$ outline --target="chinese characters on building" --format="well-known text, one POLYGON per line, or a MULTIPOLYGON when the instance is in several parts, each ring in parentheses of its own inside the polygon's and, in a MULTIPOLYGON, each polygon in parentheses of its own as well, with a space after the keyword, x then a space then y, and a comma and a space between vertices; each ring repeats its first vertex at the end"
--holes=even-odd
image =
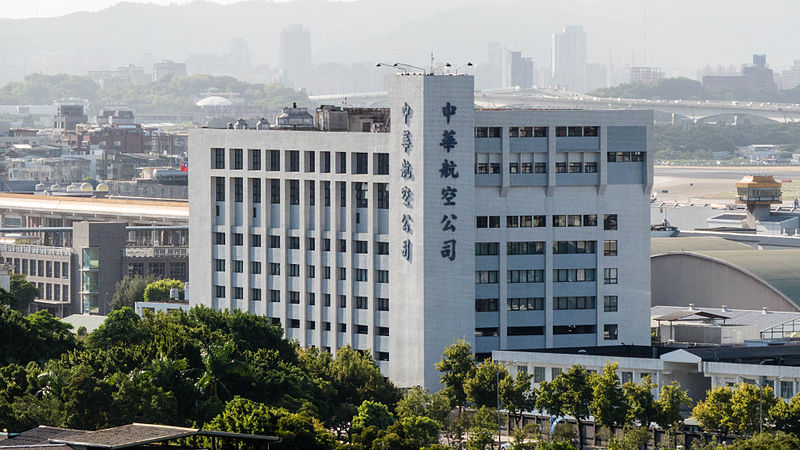
POLYGON ((413 243, 411 239, 413 232, 413 219, 411 215, 411 209, 413 209, 414 197, 413 191, 409 185, 414 181, 414 176, 413 167, 410 161, 406 159, 406 155, 410 155, 413 145, 413 137, 409 128, 413 111, 406 101, 402 108, 402 112, 406 129, 402 131, 401 145, 405 153, 400 168, 400 175, 404 184, 400 190, 401 199, 404 209, 401 219, 401 228, 405 236, 402 242, 401 254, 404 259, 410 262, 412 257, 413 243))
MULTIPOLYGON (((458 191, 457 187, 451 185, 459 176, 456 162, 447 158, 456 147, 458 143, 455 130, 449 130, 445 129, 442 134, 440 145, 443 149, 445 153, 445 157, 439 170, 440 178, 445 184, 441 191, 442 206, 443 206, 442 218, 440 222, 442 229, 446 236, 442 243, 441 253, 442 257, 450 261, 454 261, 457 255, 456 250, 457 241, 451 236, 456 230, 457 215, 452 213, 452 211, 456 205, 456 199, 458 191)), ((443 116, 446 118, 446 124, 449 125, 452 117, 456 114, 457 107, 448 102, 442 109, 443 116)))

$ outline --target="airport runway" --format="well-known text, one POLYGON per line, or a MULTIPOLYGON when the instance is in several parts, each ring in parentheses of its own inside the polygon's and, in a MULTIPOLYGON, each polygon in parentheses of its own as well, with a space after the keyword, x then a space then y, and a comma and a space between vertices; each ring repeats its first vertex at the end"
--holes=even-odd
POLYGON ((790 166, 768 167, 763 166, 749 167, 722 167, 718 166, 702 167, 656 166, 654 170, 654 185, 653 190, 659 201, 704 202, 729 202, 735 198, 735 183, 747 175, 772 175, 777 181, 792 180, 783 184, 783 202, 790 202, 800 197, 800 166, 790 166))

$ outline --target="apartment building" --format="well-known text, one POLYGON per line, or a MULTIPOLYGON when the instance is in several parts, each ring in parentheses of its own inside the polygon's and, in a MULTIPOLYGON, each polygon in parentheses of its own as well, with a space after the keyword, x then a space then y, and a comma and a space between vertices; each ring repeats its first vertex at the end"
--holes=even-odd
POLYGON ((190 235, 192 302, 220 309, 238 309, 270 317, 285 328, 287 338, 333 351, 346 344, 372 353, 384 373, 400 386, 439 386, 435 365, 445 347, 460 337, 470 341, 479 357, 489 357, 491 351, 649 343, 650 274, 649 269, 649 198, 652 185, 652 162, 647 153, 653 114, 647 111, 507 110, 475 110, 473 77, 396 74, 390 88, 390 120, 388 126, 352 126, 345 133, 308 130, 192 130, 188 141, 193 173, 189 181, 190 235))

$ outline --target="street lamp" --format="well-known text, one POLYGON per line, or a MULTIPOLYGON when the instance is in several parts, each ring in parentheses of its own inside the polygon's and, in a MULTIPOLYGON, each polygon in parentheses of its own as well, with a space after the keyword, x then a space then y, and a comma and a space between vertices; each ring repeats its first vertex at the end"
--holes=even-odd
POLYGON ((501 367, 496 373, 496 382, 497 404, 497 409, 498 431, 498 450, 501 448, 501 416, 500 411, 501 403, 500 399, 499 382, 499 376, 501 371, 507 367, 516 364, 520 361, 516 360, 515 361, 509 362, 501 366, 501 367))
MULTIPOLYGON (((470 62, 467 62, 466 64, 459 66, 455 68, 455 75, 458 75, 459 70, 460 70, 466 67, 471 67, 474 65, 470 62)), ((453 67, 451 63, 450 64, 449 62, 445 64, 445 68, 446 67, 449 69, 453 67)))
POLYGON ((427 73, 426 69, 408 64, 404 63, 394 63, 393 66, 396 67, 400 68, 402 70, 409 71, 405 68, 409 68, 416 69, 422 71, 422 75, 427 75, 427 73))
MULTIPOLYGON (((759 387, 759 433, 763 432, 763 389, 769 385, 767 380, 765 379, 760 383, 756 382, 755 384, 759 387)), ((776 378, 776 382, 781 380, 784 378, 781 376, 776 378)))

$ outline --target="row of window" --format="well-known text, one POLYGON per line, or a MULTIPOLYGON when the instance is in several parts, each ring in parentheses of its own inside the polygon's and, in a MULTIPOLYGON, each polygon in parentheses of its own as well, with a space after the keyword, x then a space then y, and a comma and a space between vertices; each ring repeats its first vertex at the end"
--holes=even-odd
MULTIPOLYGON (((369 327, 366 325, 355 324, 353 328, 354 334, 361 334, 365 335, 369 333, 369 327)), ((376 326, 376 334, 380 336, 389 336, 389 327, 376 326)), ((300 328, 300 319, 288 319, 288 328, 296 329, 300 328)), ((343 323, 337 323, 337 332, 343 333, 347 333, 347 324, 343 323)), ((306 330, 316 330, 316 321, 306 321, 306 330)), ((331 331, 331 323, 324 320, 322 328, 325 331, 331 331)), ((276 318, 273 318, 273 325, 280 325, 280 319, 276 318)), ((388 361, 388 354, 386 352, 387 358, 388 361)))
MULTIPOLYGON (((353 253, 362 254, 368 254, 368 241, 358 240, 353 240, 353 253)), ((276 235, 267 235, 268 248, 277 249, 281 248, 281 237, 276 235)), ((375 251, 379 255, 389 255, 389 246, 388 242, 383 242, 375 241, 375 251)), ((288 244, 288 249, 295 250, 300 250, 300 237, 288 236, 286 240, 288 244)), ((226 245, 226 234, 222 232, 213 232, 213 242, 217 245, 226 245)), ((250 234, 249 247, 262 247, 261 235, 257 234, 250 234)), ((241 233, 231 233, 232 237, 232 242, 234 246, 244 246, 244 235, 241 233)), ((347 252, 347 240, 343 239, 336 239, 336 252, 347 252)), ((328 238, 320 238, 321 244, 321 251, 331 251, 331 240, 328 238)), ((306 238, 306 250, 311 251, 316 250, 316 238, 306 238)))
MULTIPOLYGON (((564 325, 560 326, 552 326, 552 335, 570 335, 595 334, 597 329, 596 325, 564 325)), ((544 335, 544 326, 519 326, 517 327, 507 327, 506 332, 507 336, 540 336, 544 335)), ((475 337, 494 337, 499 336, 499 328, 495 327, 484 327, 475 329, 475 337)), ((618 325, 614 324, 604 325, 604 340, 618 340, 618 325)))
MULTIPOLYGON (((352 268, 352 274, 353 280, 364 282, 368 281, 368 269, 352 268)), ((288 277, 300 277, 300 265, 296 264, 286 263, 288 277)), ((376 283, 388 283, 389 276, 389 272, 385 270, 375 270, 376 278, 376 283)), ((261 262, 257 261, 251 261, 249 267, 249 274, 262 274, 262 269, 261 262)), ((277 276, 281 274, 281 263, 268 263, 269 275, 273 275, 277 276)), ((222 259, 214 259, 214 270, 218 272, 224 272, 226 269, 226 260, 222 259)), ((241 260, 232 260, 233 273, 244 273, 244 262, 241 260)), ((336 271, 336 279, 343 281, 347 279, 347 269, 339 267, 336 271)), ((316 266, 312 265, 306 265, 306 278, 316 278, 316 266)), ((331 279, 331 266, 322 266, 322 279, 331 279)))
POLYGON ((646 152, 607 152, 607 162, 644 162, 646 152))
MULTIPOLYGON (((355 192, 356 208, 368 208, 368 182, 350 182, 355 192)), ((389 209, 389 198, 388 183, 374 183, 376 191, 376 200, 378 209, 389 209)), ((266 179, 269 190, 270 204, 281 204, 281 179, 266 179)), ((222 202, 226 201, 226 177, 212 177, 212 183, 215 187, 215 202, 222 202)), ((300 205, 300 180, 291 179, 287 180, 289 195, 289 205, 300 205)), ((231 180, 233 187, 233 198, 235 203, 242 203, 244 199, 244 178, 234 177, 231 180)), ((253 204, 260 204, 262 200, 261 178, 249 178, 250 188, 253 204)), ((322 201, 324 206, 331 206, 331 181, 320 181, 323 195, 322 201)), ((308 206, 316 206, 316 182, 312 180, 306 180, 308 199, 308 206)), ((336 188, 338 192, 341 207, 347 207, 347 182, 336 182, 336 188)), ((216 214, 219 216, 219 209, 216 214)))
MULTIPOLYGON (((11 257, 6 257, 4 263, 12 267, 13 273, 42 277, 53 278, 69 278, 69 262, 63 262, 11 257)), ((0 257, 0 261, 4 260, 0 257)))
MULTIPOLYGON (((555 162, 555 173, 597 173, 597 162, 555 162)), ((513 162, 509 164, 509 173, 512 174, 547 174, 547 163, 543 162, 538 162, 534 163, 526 162, 521 163, 513 162)), ((492 163, 480 162, 475 164, 475 174, 501 174, 501 163, 492 163)))
MULTIPOLYGON (((596 280, 596 269, 590 268, 571 268, 569 269, 553 269, 553 282, 590 282, 596 280)), ((544 282, 544 271, 539 269, 534 270, 507 270, 507 283, 540 283, 544 282)), ((479 270, 475 272, 475 284, 498 284, 498 270, 479 270)), ((604 284, 618 284, 618 268, 604 268, 604 284)))
MULTIPOLYGON (((389 311, 389 298, 376 297, 374 306, 377 311, 389 311)), ((353 306, 357 309, 368 309, 368 298, 364 296, 354 296, 353 306)), ((272 289, 267 290, 269 302, 277 303, 281 301, 281 291, 272 289)), ((262 301, 262 290, 259 288, 250 288, 250 301, 262 301)), ((288 291, 288 302, 291 304, 300 304, 300 292, 296 291, 288 291)), ((225 286, 215 284, 214 289, 216 298, 225 298, 226 294, 225 286)), ((312 306, 316 305, 316 293, 312 292, 306 293, 306 306, 312 306)), ((347 295, 337 295, 337 307, 342 308, 347 308, 347 295)), ((331 294, 323 293, 321 299, 323 307, 331 307, 331 294)), ((234 299, 243 299, 243 288, 239 287, 233 287, 234 299)))
MULTIPOLYGON (((553 310, 559 310, 590 309, 595 309, 595 297, 578 297, 553 297, 553 310)), ((545 297, 530 297, 526 298, 507 298, 507 311, 523 311, 544 310, 545 297)), ((475 312, 498 312, 499 299, 495 298, 475 298, 475 312)), ((604 296, 604 312, 616 312, 618 309, 618 296, 604 296)))
MULTIPOLYGON (((595 137, 599 136, 599 126, 555 126, 556 137, 595 137)), ((521 137, 548 137, 548 127, 508 127, 508 137, 514 138, 521 137)), ((500 138, 502 133, 502 127, 475 127, 475 138, 500 138)))
MULTIPOLYGON (((576 215, 553 215, 551 219, 551 225, 554 227, 589 227, 597 226, 598 215, 594 214, 576 215)), ((528 215, 518 216, 506 216, 506 228, 529 227, 546 227, 546 216, 542 215, 528 215)), ((500 216, 476 216, 476 228, 500 228, 500 216)), ((617 214, 605 214, 603 217, 603 224, 604 230, 618 230, 618 218, 617 214)))
MULTIPOLYGON (((319 153, 319 173, 331 173, 332 169, 338 174, 347 174, 347 152, 335 152, 332 165, 331 152, 327 151, 304 151, 304 170, 307 174, 316 172, 316 154, 319 153)), ((351 157, 351 174, 369 174, 369 154, 362 152, 352 152, 351 157)), ((265 150, 265 155, 263 167, 265 171, 281 171, 281 150, 265 150)), ((389 153, 375 153, 373 161, 373 175, 389 175, 389 153)), ((285 172, 299 172, 301 151, 296 150, 286 150, 284 157, 285 172)), ((212 157, 211 166, 214 169, 226 169, 226 148, 211 148, 212 157)), ((244 149, 229 149, 230 169, 235 170, 244 170, 244 149)), ((248 170, 262 170, 262 149, 248 149, 248 170)))

